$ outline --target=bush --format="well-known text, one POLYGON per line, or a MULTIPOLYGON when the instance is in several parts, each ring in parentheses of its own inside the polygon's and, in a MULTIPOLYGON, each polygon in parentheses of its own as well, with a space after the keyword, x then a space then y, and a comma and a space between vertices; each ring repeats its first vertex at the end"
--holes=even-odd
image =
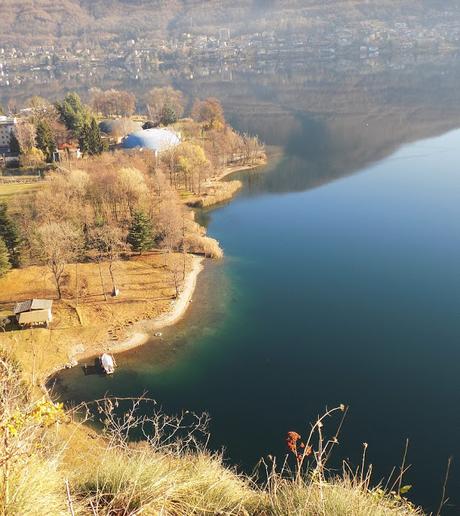
POLYGON ((95 508, 99 515, 118 514, 131 514, 141 509, 147 514, 175 514, 179 515, 198 514, 243 514, 245 507, 255 507, 258 501, 255 492, 251 490, 249 482, 223 466, 221 457, 203 452, 170 453, 164 452, 157 453, 145 445, 132 449, 112 449, 104 452, 94 470, 83 469, 77 473, 73 482, 74 489, 81 494, 81 503, 95 508))
POLYGON ((11 268, 10 259, 9 253, 6 245, 2 237, 0 237, 0 277, 3 275, 11 268))
POLYGON ((198 254, 203 255, 210 258, 217 259, 221 259, 223 256, 223 252, 219 245, 218 241, 212 238, 206 236, 202 236, 197 234, 191 234, 186 237, 186 244, 188 251, 194 254, 198 254))

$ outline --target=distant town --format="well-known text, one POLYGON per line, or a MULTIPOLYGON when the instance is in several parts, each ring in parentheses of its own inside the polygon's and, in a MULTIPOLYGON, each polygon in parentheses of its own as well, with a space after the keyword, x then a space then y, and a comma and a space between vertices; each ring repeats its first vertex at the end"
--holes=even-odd
POLYGON ((97 76, 99 68, 123 70, 132 80, 141 80, 162 66, 167 68, 172 65, 188 72, 188 79, 209 74, 214 70, 231 75, 232 70, 267 66, 275 62, 283 62, 287 60, 306 59, 341 61, 358 60, 374 63, 396 58, 410 60, 421 56, 457 53, 460 48, 460 21, 453 19, 450 13, 446 11, 435 18, 421 22, 416 16, 390 22, 376 21, 360 22, 347 26, 329 24, 288 35, 275 31, 267 31, 248 34, 233 34, 229 28, 221 27, 212 35, 183 32, 180 36, 169 39, 156 39, 149 36, 140 36, 135 39, 101 42, 84 36, 78 42, 65 45, 31 46, 24 48, 9 46, 0 47, 0 96, 8 97, 8 91, 17 86, 27 84, 45 84, 52 81, 57 77, 64 80, 79 77, 91 81, 92 77, 97 76))

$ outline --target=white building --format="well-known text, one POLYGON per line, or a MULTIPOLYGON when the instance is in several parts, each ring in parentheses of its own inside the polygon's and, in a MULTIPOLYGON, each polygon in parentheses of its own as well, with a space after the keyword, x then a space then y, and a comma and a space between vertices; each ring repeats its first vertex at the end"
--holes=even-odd
POLYGON ((129 134, 123 141, 121 146, 125 149, 145 149, 153 151, 156 155, 180 144, 180 135, 168 129, 162 128, 153 128, 139 131, 129 134))
POLYGON ((17 122, 15 118, 11 117, 4 116, 0 116, 0 153, 6 153, 10 152, 10 143, 11 133, 17 122))

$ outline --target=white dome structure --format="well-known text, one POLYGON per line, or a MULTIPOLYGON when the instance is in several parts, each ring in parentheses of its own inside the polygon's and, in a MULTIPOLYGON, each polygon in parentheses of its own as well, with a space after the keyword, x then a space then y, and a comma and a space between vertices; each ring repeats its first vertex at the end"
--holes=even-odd
POLYGON ((177 134, 170 130, 162 128, 152 128, 144 130, 137 131, 128 135, 122 143, 123 148, 128 149, 146 149, 151 150, 157 153, 164 151, 179 144, 181 140, 177 134))

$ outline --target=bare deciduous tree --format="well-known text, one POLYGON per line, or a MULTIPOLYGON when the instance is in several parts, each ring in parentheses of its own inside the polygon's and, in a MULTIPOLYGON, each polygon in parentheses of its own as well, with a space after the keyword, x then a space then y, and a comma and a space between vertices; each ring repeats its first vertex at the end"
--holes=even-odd
POLYGON ((62 299, 62 289, 64 277, 65 266, 77 258, 79 250, 82 248, 82 238, 80 232, 75 229, 69 222, 50 222, 42 225, 38 230, 39 236, 39 242, 41 246, 41 253, 43 260, 47 265, 53 276, 55 282, 58 298, 62 299))
POLYGON ((210 97, 202 101, 200 100, 195 101, 192 110, 192 118, 197 121, 203 123, 206 129, 216 129, 223 128, 225 124, 224 112, 221 104, 218 99, 210 97))
POLYGON ((134 95, 129 92, 112 89, 104 91, 95 88, 91 90, 91 104, 94 111, 108 117, 113 116, 123 116, 125 117, 130 116, 135 112, 136 99, 134 95))
POLYGON ((23 154, 29 153, 35 146, 36 132, 35 127, 32 123, 26 122, 21 122, 16 125, 14 129, 14 133, 19 144, 20 149, 23 154))
POLYGON ((110 275, 112 283, 112 295, 116 295, 117 289, 114 273, 116 263, 122 253, 128 250, 128 246, 126 243, 126 232, 117 226, 106 224, 105 225, 93 228, 89 234, 89 242, 91 247, 97 255, 98 261, 107 260, 110 275))
POLYGON ((146 103, 147 111, 151 119, 159 123, 165 108, 168 108, 173 110, 177 118, 179 118, 184 114, 185 99, 182 92, 171 87, 165 87, 163 88, 155 88, 149 91, 146 97, 146 103))

